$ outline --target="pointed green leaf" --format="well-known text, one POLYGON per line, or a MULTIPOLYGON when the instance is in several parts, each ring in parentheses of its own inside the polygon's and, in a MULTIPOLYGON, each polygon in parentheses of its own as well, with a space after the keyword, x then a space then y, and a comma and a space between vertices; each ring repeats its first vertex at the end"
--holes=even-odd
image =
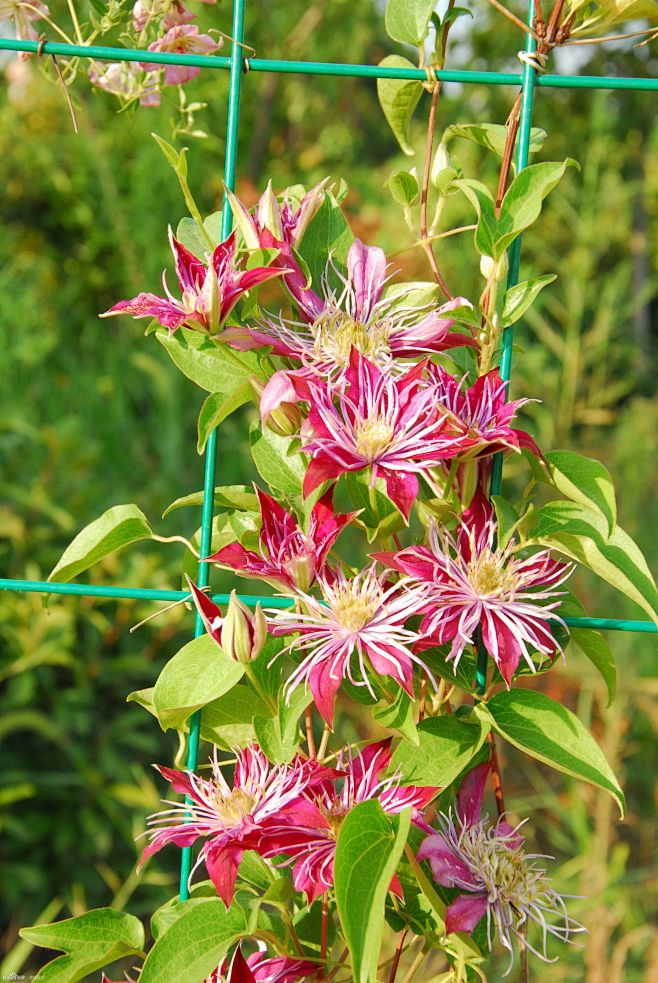
POLYGON ((454 715, 428 718, 417 726, 419 743, 417 747, 403 740, 394 751, 389 768, 389 773, 400 773, 403 783, 425 786, 448 787, 466 767, 482 746, 489 730, 478 717, 471 714, 466 719, 454 715))
POLYGON ((534 302, 536 298, 544 287, 556 280, 556 275, 550 274, 527 280, 515 285, 506 291, 501 319, 501 327, 507 327, 515 323, 521 318, 534 302))
POLYGON ((420 200, 420 194, 418 181, 414 174, 407 171, 398 171, 389 178, 387 185, 394 200, 399 204, 413 206, 420 200))
POLYGON ((222 901, 216 897, 196 900, 174 921, 157 940, 147 956, 140 975, 140 983, 189 983, 203 980, 215 970, 232 944, 250 933, 251 928, 243 910, 235 901, 228 912, 222 901))
POLYGON ((616 524, 617 512, 615 493, 611 477, 607 469, 597 460, 588 458, 569 450, 550 451, 545 455, 548 467, 548 472, 554 485, 561 493, 572 501, 598 511, 606 520, 609 534, 613 533, 616 524))
POLYGON ((149 687, 140 690, 131 692, 126 698, 126 702, 134 702, 146 710, 152 715, 158 717, 154 706, 153 699, 154 687, 149 687))
POLYGON ((395 730, 413 746, 419 746, 419 738, 414 718, 415 704, 404 690, 399 689, 394 702, 383 701, 374 707, 372 712, 374 720, 381 726, 395 730))
POLYGON ((355 805, 345 819, 339 831, 335 857, 335 892, 338 911, 344 935, 352 956, 352 973, 355 983, 376 983, 377 968, 384 927, 384 910, 386 897, 405 845, 410 827, 411 809, 393 817, 387 815, 375 799, 355 805))
POLYGON ((618 803, 623 818, 625 807, 624 795, 598 744, 575 715, 557 702, 538 692, 520 689, 515 689, 498 694, 481 707, 490 717, 495 730, 522 751, 564 773, 588 782, 609 792, 618 803))
POLYGON ((144 947, 144 931, 140 921, 132 915, 106 908, 89 911, 82 915, 46 925, 35 926, 21 929, 19 933, 22 938, 34 945, 49 949, 60 950, 65 953, 49 963, 39 971, 38 978, 45 983, 73 983, 86 978, 105 966, 125 956, 141 955, 144 947))
POLYGON ((253 390, 248 379, 228 395, 221 393, 211 393, 203 403, 198 420, 198 433, 197 450, 199 454, 203 454, 207 442, 212 432, 231 414, 241 406, 250 401, 253 395, 253 390))
POLYGON ((601 514, 582 507, 575 502, 550 502, 540 510, 537 523, 532 530, 532 537, 534 541, 563 553, 592 570, 643 608, 658 625, 658 592, 651 573, 641 552, 632 539, 617 524, 612 534, 608 535, 608 523, 601 514))
POLYGON ((477 212, 478 221, 474 236, 475 245, 479 254, 485 256, 496 257, 496 243, 498 235, 498 224, 495 214, 495 204, 492 196, 488 189, 480 182, 469 179, 461 179, 453 182, 453 186, 462 190, 477 212))
POLYGON ((254 718, 267 714, 267 705, 246 685, 238 684, 223 696, 203 706, 200 728, 202 739, 213 743, 227 750, 244 747, 255 739, 254 718))
MULTIPOLYGON (((385 116, 404 153, 413 157, 414 150, 409 141, 409 131, 412 116, 423 92, 421 81, 399 79, 379 78, 377 82, 377 90, 380 103, 385 116)), ((384 67, 407 68, 416 68, 407 58, 396 55, 390 55, 383 59, 379 66, 384 67)))
POLYGON ((615 662, 611 647, 600 632, 592 629, 580 628, 569 628, 570 638, 599 671, 606 685, 608 693, 608 707, 615 700, 617 675, 615 662))
MULTIPOLYGON (((476 123, 472 124, 453 124, 447 127, 442 138, 444 143, 453 137, 458 137, 466 139, 494 152, 499 156, 503 156, 508 130, 507 126, 499 124, 476 123)), ((531 131, 529 149, 531 153, 540 150, 546 137, 546 131, 533 127, 531 131)))
POLYGON ((188 643, 165 665, 155 685, 153 700, 158 719, 163 730, 173 728, 180 729, 192 713, 231 690, 244 674, 244 666, 231 660, 221 650, 209 635, 202 635, 188 643))
MULTIPOLYGON (((229 509, 236 509, 242 511, 258 512, 259 508, 258 499, 255 493, 247 485, 230 485, 226 486, 217 486, 214 491, 214 508, 229 509)), ((163 518, 176 509, 189 506, 202 507, 204 492, 200 491, 177 499, 167 507, 163 514, 163 518)))
POLYGON ((385 23, 387 33, 393 40, 415 46, 421 45, 428 35, 431 17, 436 5, 436 0, 389 0, 386 10, 385 23))
MULTIPOLYGON (((197 222, 192 218, 186 216, 179 221, 176 231, 176 239, 196 257, 203 259, 210 250, 209 242, 202 233, 197 222)), ((213 213, 204 219, 203 225, 210 240, 216 245, 221 241, 221 231, 222 215, 221 210, 213 213)))
POLYGON ((507 191, 503 200, 497 225, 497 238, 495 251, 491 254, 496 260, 504 253, 515 238, 534 223, 540 214, 543 201, 559 182, 568 166, 580 167, 575 160, 568 158, 561 162, 544 162, 528 166, 515 177, 507 191))
POLYGON ((276 717, 257 717, 254 721, 254 728, 258 742, 269 759, 278 764, 286 764, 290 762, 298 750, 300 741, 298 721, 301 715, 312 700, 311 692, 302 687, 297 687, 291 695, 289 705, 282 697, 279 702, 278 713, 276 717))
POLYGON ((302 506, 302 485, 306 471, 306 459, 297 449, 299 445, 290 438, 282 437, 267 428, 263 429, 255 422, 250 429, 250 443, 253 460, 260 474, 272 489, 283 493, 294 504, 302 506))
POLYGON ((134 503, 112 507, 83 529, 69 545, 47 579, 53 582, 67 582, 105 557, 141 540, 152 538, 152 530, 148 521, 140 509, 134 503))
POLYGON ((306 265, 313 285, 317 290, 322 282, 323 273, 327 272, 330 284, 337 287, 339 282, 329 260, 340 270, 345 269, 348 253, 354 237, 345 217, 335 198, 330 193, 325 193, 324 201, 309 225, 298 248, 298 254, 306 265))
POLYGON ((165 330, 158 330, 155 335, 174 363, 184 375, 201 388, 210 393, 221 393, 227 398, 252 377, 263 377, 258 357, 254 352, 240 352, 231 348, 223 342, 210 340, 204 333, 181 327, 175 334, 171 335, 165 330))

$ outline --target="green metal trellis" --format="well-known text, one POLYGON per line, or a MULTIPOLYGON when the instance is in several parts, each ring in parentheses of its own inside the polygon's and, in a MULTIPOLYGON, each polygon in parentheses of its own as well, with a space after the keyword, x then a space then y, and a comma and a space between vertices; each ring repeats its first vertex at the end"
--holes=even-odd
MULTIPOLYGON (((241 82, 244 71, 369 78, 392 78, 427 81, 425 70, 358 65, 251 58, 245 60, 242 48, 246 0, 234 0, 231 53, 229 57, 168 53, 90 45, 73 45, 56 42, 40 42, 0 38, 0 50, 28 52, 111 61, 147 61, 151 63, 195 66, 207 69, 228 70, 230 74, 224 180, 227 188, 234 189, 238 140, 241 82)), ((534 87, 639 91, 658 91, 658 79, 539 74, 527 59, 521 73, 507 73, 445 70, 435 72, 438 81, 468 84, 519 86, 523 92, 517 158, 517 172, 528 165, 534 87)), ((0 578, 0 589, 30 592, 157 601, 177 601, 189 596, 183 591, 142 589, 0 578)), ((214 431, 206 446, 200 549, 200 556, 206 556, 210 551, 218 434, 214 431)), ((658 629, 652 621, 585 617, 564 619, 572 627, 655 633, 658 629)), ((194 771, 197 765, 200 725, 200 710, 191 718, 186 767, 194 771)), ((510 380, 513 334, 511 327, 503 335, 501 377, 510 380)), ((508 287, 518 283, 521 240, 519 236, 511 246, 508 287)), ((191 851, 189 847, 182 850, 180 892, 181 901, 188 898, 188 880, 191 864, 191 851)), ((293 602, 285 598, 239 595, 246 604, 254 605, 261 600, 273 607, 287 607, 293 602)), ((494 459, 491 486, 492 493, 499 493, 502 476, 502 454, 494 459)), ((225 196, 222 218, 222 238, 228 237, 232 226, 231 210, 225 196)), ((199 562, 198 586, 207 587, 209 575, 208 563, 199 562)), ((477 688, 483 690, 486 680, 486 667, 478 661, 477 688)), ((532 55, 536 46, 532 35, 526 34, 526 52, 532 55)), ((195 625, 195 638, 204 633, 203 623, 197 614, 195 625)), ((534 0, 528 0, 528 24, 532 24, 534 0)), ((228 603, 228 594, 214 595, 216 603, 228 603)))

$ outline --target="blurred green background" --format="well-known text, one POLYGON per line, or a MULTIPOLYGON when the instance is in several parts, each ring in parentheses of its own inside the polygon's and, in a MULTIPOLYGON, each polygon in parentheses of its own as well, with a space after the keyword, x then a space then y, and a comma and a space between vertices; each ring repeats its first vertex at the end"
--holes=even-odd
MULTIPOLYGON (((179 375, 160 346, 130 319, 100 322, 96 313, 144 288, 157 291, 162 268, 169 263, 166 228, 185 214, 176 181, 149 134, 153 130, 168 140, 179 117, 177 93, 166 93, 161 108, 116 114, 116 103, 79 81, 74 90, 81 135, 74 136, 62 91, 33 65, 5 59, 0 104, 0 183, 3 188, 0 254, 0 568, 2 576, 43 580, 74 533, 111 505, 134 500, 155 522, 170 500, 202 487, 202 464, 195 452, 196 416, 204 395, 179 375)), ((167 852, 139 877, 133 872, 145 815, 157 808, 161 789, 149 763, 169 762, 179 745, 125 695, 153 683, 163 664, 190 636, 192 616, 180 607, 131 635, 128 628, 155 610, 153 605, 95 600, 6 593, 0 599, 1 759, 2 973, 35 971, 45 958, 17 940, 18 927, 113 903, 144 917, 176 891, 176 851, 167 852)), ((577 157, 583 172, 570 171, 544 211, 539 229, 524 237, 523 276, 555 271, 559 279, 519 328, 512 394, 541 397, 526 410, 530 427, 544 448, 571 447, 604 460, 616 479, 621 522, 657 568, 658 515, 655 504, 658 415, 656 384, 658 329, 658 128, 653 94, 539 90, 534 121, 549 133, 542 158, 577 157)), ((656 839, 658 675, 653 637, 610 633, 620 671, 618 700, 606 711, 603 684, 573 650, 539 685, 588 721, 625 787, 630 811, 621 824, 609 798, 504 752, 508 807, 517 815, 534 814, 527 832, 534 848, 559 858, 559 888, 584 899, 571 902, 572 913, 590 928, 582 949, 562 949, 560 963, 536 970, 542 981, 633 982, 658 980, 656 839)), ((383 184, 392 170, 415 163, 401 155, 378 108, 374 82, 250 74, 244 81, 238 191, 251 202, 270 176, 276 189, 330 175, 349 181, 346 208, 356 234, 393 254, 412 241, 383 184)), ((247 38, 261 56, 376 63, 392 49, 384 37, 382 5, 368 0, 277 4, 248 0, 247 38)), ((185 88, 189 99, 209 104, 194 123, 207 129, 208 139, 179 138, 190 146, 190 182, 203 211, 215 210, 221 192, 227 84, 226 73, 207 71, 185 88)), ((456 35, 450 67, 516 70, 520 35, 482 2, 456 35)), ((178 586, 182 549, 160 545, 134 549, 95 568, 93 582, 168 588, 178 586)), ((655 75, 658 59, 628 43, 559 52, 558 68, 590 74, 655 75)), ((453 122, 504 121, 515 96, 512 89, 448 86, 440 102, 440 128, 453 122)), ((452 291, 473 297, 482 286, 470 241, 454 236, 438 253, 452 291)), ((249 408, 224 425, 219 454, 221 484, 251 480, 243 439, 249 408)), ((603 584, 581 576, 578 593, 593 616, 643 616, 603 584)), ((473 145, 453 145, 468 175, 493 182, 497 164, 473 145)), ((158 524, 159 532, 191 534, 200 518, 187 509, 158 524)), ((420 250, 394 257, 407 278, 429 278, 420 250)), ((231 30, 228 6, 203 10, 200 23, 231 30)), ((421 165, 424 102, 413 131, 421 165)), ((452 200, 451 219, 471 221, 466 205, 452 200)))

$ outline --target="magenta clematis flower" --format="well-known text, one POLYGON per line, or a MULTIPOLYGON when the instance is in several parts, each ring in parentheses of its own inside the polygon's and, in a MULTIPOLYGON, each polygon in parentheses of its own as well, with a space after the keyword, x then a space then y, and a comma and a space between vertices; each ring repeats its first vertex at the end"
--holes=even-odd
POLYGON ((568 916, 563 899, 550 887, 546 872, 535 863, 543 857, 523 851, 524 837, 501 817, 494 825, 487 816, 481 817, 481 807, 489 763, 475 767, 466 777, 459 792, 456 813, 438 814, 441 831, 428 836, 420 846, 418 860, 428 860, 437 883, 460 892, 446 910, 446 932, 471 932, 486 914, 490 949, 494 928, 503 946, 510 951, 510 970, 513 962, 512 935, 520 940, 538 957, 548 962, 546 949, 547 935, 551 934, 563 941, 569 941, 572 934, 584 931, 583 927, 568 916), (542 948, 539 952, 526 940, 525 931, 530 920, 536 922, 542 929, 542 948), (551 925, 546 919, 556 916, 559 922, 551 925))
POLYGON ((380 248, 366 246, 357 238, 349 249, 346 274, 340 294, 332 290, 325 274, 322 297, 310 289, 292 254, 284 256, 286 265, 299 271, 283 278, 299 311, 302 321, 266 318, 258 328, 231 328, 225 340, 243 350, 270 345, 274 353, 301 362, 301 370, 281 370, 272 378, 264 391, 261 412, 263 417, 283 401, 294 402, 303 397, 298 388, 309 378, 341 375, 348 367, 353 346, 380 368, 394 371, 401 367, 400 360, 473 343, 472 339, 450 330, 454 323, 449 312, 456 307, 470 304, 463 298, 457 298, 439 308, 401 304, 400 297, 384 298, 383 291, 387 280, 385 255, 380 248))
POLYGON ((429 546, 413 546, 395 554, 378 554, 378 558, 419 584, 429 586, 424 617, 419 629, 424 637, 416 648, 420 650, 453 641, 450 657, 457 665, 467 644, 475 644, 478 627, 482 628, 482 640, 508 686, 522 656, 534 672, 535 666, 528 647, 552 659, 561 648, 551 632, 550 621, 567 628, 554 610, 560 602, 544 603, 564 593, 556 590, 571 574, 574 565, 560 563, 552 559, 547 549, 524 559, 514 556, 515 544, 513 539, 502 549, 495 547, 496 524, 491 507, 479 490, 469 510, 465 513, 456 538, 446 531, 434 526, 430 529, 429 546))
POLYGON ((407 521, 419 488, 417 476, 459 452, 459 438, 449 429, 433 391, 420 382, 426 363, 419 363, 398 380, 365 358, 356 348, 352 348, 350 363, 345 375, 346 386, 337 393, 335 384, 330 380, 323 385, 313 385, 308 423, 310 432, 304 443, 304 451, 312 457, 304 481, 304 495, 308 495, 325 481, 333 479, 346 472, 356 472, 370 467, 373 485, 378 477, 384 478, 389 497, 407 521), (339 405, 333 405, 337 394, 339 405))
POLYGON ((273 612, 269 625, 271 633, 282 636, 298 631, 299 637, 282 652, 302 652, 303 658, 286 683, 286 697, 303 681, 308 681, 316 706, 324 719, 331 727, 336 694, 344 677, 357 686, 365 687, 375 697, 367 673, 367 662, 380 676, 390 676, 413 698, 413 663, 417 664, 432 678, 427 667, 410 649, 420 638, 419 633, 403 627, 410 616, 421 611, 427 596, 427 585, 410 586, 405 579, 392 586, 376 574, 374 564, 349 580, 339 567, 329 579, 324 573, 316 576, 322 595, 321 600, 298 590, 297 595, 302 611, 287 609, 273 612), (355 675, 352 656, 355 655, 360 678, 355 675))
MULTIPOLYGON (((332 886, 337 835, 343 820, 355 805, 368 800, 377 799, 385 813, 396 814, 411 806, 413 821, 424 829, 428 828, 423 820, 422 811, 440 789, 433 787, 402 786, 398 776, 379 777, 389 766, 391 758, 390 739, 365 746, 358 756, 343 753, 336 766, 343 777, 316 787, 309 795, 316 808, 315 814, 308 813, 313 820, 304 827, 298 823, 293 827, 283 824, 270 826, 261 841, 261 853, 266 858, 285 853, 293 865, 293 880, 296 890, 306 892, 310 904, 332 886)), ((391 888, 400 894, 399 883, 395 877, 391 888)))
POLYGON ((305 761, 298 757, 288 766, 272 766, 257 744, 238 751, 233 788, 227 784, 215 755, 212 760, 212 778, 206 779, 193 773, 156 766, 160 772, 172 785, 175 793, 190 796, 190 802, 169 802, 170 808, 148 818, 150 842, 141 858, 140 865, 167 844, 173 843, 181 847, 189 846, 202 836, 205 840, 189 879, 200 864, 204 863, 220 897, 228 907, 231 903, 239 864, 244 850, 257 849, 264 828, 271 822, 302 821, 309 807, 303 792, 334 775, 334 770, 323 768, 314 761, 305 761))
POLYGON ((258 943, 260 949, 245 959, 238 945, 230 964, 226 958, 218 967, 203 983, 293 983, 314 976, 318 971, 318 964, 302 959, 286 956, 268 957, 264 943, 258 943))
POLYGON ((532 437, 524 431, 511 428, 509 424, 519 408, 532 400, 522 399, 506 402, 507 383, 501 380, 499 370, 495 369, 477 379, 474 385, 464 392, 459 381, 451 376, 442 366, 431 363, 427 366, 429 379, 433 385, 436 398, 450 415, 451 422, 462 434, 462 450, 459 457, 473 457, 492 454, 498 451, 528 449, 541 458, 541 452, 532 437))
POLYGON ((257 577, 278 588, 308 590, 318 574, 325 569, 327 555, 341 531, 352 520, 354 513, 335 516, 330 492, 316 503, 311 512, 308 533, 302 532, 294 518, 271 497, 256 487, 261 509, 262 521, 259 553, 246 549, 238 543, 227 546, 206 559, 235 570, 240 576, 257 577))
POLYGON ((164 272, 163 283, 167 297, 163 298, 151 293, 141 293, 132 299, 119 302, 99 317, 129 314, 135 319, 146 317, 155 318, 173 334, 182 324, 213 333, 223 324, 236 303, 244 293, 268 279, 281 275, 281 271, 263 267, 242 272, 234 267, 235 237, 234 233, 216 247, 207 264, 195 256, 176 240, 170 228, 169 238, 175 261, 176 272, 182 296, 180 301, 174 299, 167 287, 164 272))
MULTIPOLYGON (((217 42, 207 34, 199 34, 198 26, 184 23, 180 23, 168 29, 165 35, 149 45, 147 50, 155 52, 170 52, 186 54, 207 54, 217 50, 221 45, 222 41, 217 42)), ((171 85, 184 84, 190 81, 198 75, 201 69, 195 66, 187 65, 168 65, 164 69, 165 83, 171 85)), ((141 65, 148 71, 158 70, 161 66, 155 63, 145 63, 141 65)))

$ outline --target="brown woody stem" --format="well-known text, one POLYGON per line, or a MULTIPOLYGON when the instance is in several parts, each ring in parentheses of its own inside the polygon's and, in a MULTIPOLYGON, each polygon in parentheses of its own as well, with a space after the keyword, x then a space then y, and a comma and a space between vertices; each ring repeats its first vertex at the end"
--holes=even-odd
POLYGON ((397 973, 404 943, 408 930, 406 929, 400 933, 388 980, 388 983, 394 983, 397 973))
POLYGON ((500 817, 506 812, 502 784, 502 778, 496 748, 495 739, 493 734, 489 732, 488 739, 490 747, 490 760, 492 771, 492 786, 496 802, 498 816, 500 817))

